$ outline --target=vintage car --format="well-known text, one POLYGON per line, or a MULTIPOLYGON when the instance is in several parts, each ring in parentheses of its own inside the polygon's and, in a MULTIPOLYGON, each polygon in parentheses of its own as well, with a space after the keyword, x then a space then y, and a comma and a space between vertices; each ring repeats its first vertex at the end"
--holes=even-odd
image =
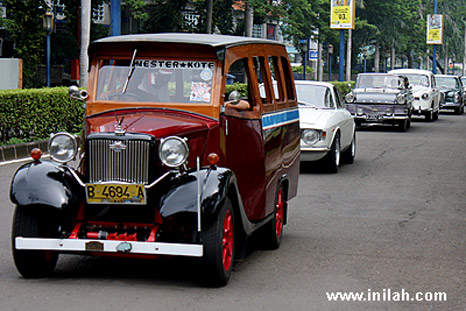
POLYGON ((458 76, 446 75, 435 75, 438 87, 443 94, 444 99, 440 105, 440 109, 445 110, 453 110, 457 114, 462 114, 464 111, 464 106, 465 98, 464 100, 465 92, 461 81, 458 76))
POLYGON ((338 92, 334 85, 325 82, 305 81, 295 81, 295 85, 299 104, 301 135, 301 162, 314 161, 322 160, 328 171, 333 173, 337 172, 341 160, 347 163, 353 163, 356 155, 356 140, 355 123, 350 113, 345 108, 338 92))
POLYGON ((419 115, 424 116, 427 121, 434 121, 438 119, 440 107, 440 103, 442 100, 442 95, 437 86, 435 77, 432 71, 416 69, 396 69, 388 72, 388 73, 402 75, 408 78, 409 82, 409 85, 411 85, 414 98, 413 105, 413 115, 419 115))
POLYGON ((381 73, 362 73, 357 76, 355 87, 352 91, 345 96, 346 108, 350 111, 358 126, 365 125, 375 125, 386 124, 394 126, 399 126, 400 130, 407 131, 411 123, 412 105, 413 97, 408 82, 407 78, 401 75, 381 73))
POLYGON ((291 69, 284 45, 274 41, 231 36, 174 33, 118 36, 101 39, 89 45, 90 71, 88 93, 72 87, 69 91, 74 98, 87 99, 84 133, 79 149, 75 137, 67 133, 57 133, 50 138, 49 149, 52 161, 41 160, 41 151, 36 149, 31 152, 33 161, 20 167, 15 174, 11 183, 10 198, 16 206, 12 234, 14 260, 17 268, 24 277, 42 277, 52 273, 60 253, 154 258, 161 255, 198 257, 202 263, 204 280, 221 286, 229 281, 235 256, 239 254, 246 238, 256 232, 263 246, 273 248, 279 247, 287 217, 287 201, 296 196, 299 171, 300 137, 298 106, 291 69), (241 72, 248 89, 243 99, 238 91, 226 90, 226 80, 230 72, 241 72), (257 87, 262 82, 266 87, 266 96, 261 98, 257 87), (271 79, 278 81, 278 93, 274 94, 271 79), (69 164, 77 156, 80 165, 75 169, 69 164))

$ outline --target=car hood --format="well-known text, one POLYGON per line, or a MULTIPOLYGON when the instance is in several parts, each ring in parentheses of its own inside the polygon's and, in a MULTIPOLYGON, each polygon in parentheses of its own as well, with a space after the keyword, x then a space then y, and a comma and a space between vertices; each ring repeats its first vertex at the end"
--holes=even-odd
POLYGON ((335 114, 335 110, 331 109, 324 109, 300 107, 299 109, 300 121, 300 128, 314 128, 321 129, 326 128, 330 118, 335 114))
POLYGON ((425 93, 430 93, 431 91, 431 89, 430 88, 418 85, 413 85, 412 89, 413 95, 417 96, 421 96, 425 93))
POLYGON ((152 108, 150 109, 127 109, 108 112, 88 117, 86 119, 87 130, 88 134, 97 133, 113 133, 118 127, 120 122, 121 128, 128 133, 150 134, 158 140, 165 137, 172 136, 177 136, 188 139, 188 144, 190 151, 188 162, 195 163, 195 157, 199 156, 202 160, 205 151, 209 132, 219 126, 219 122, 213 119, 192 113, 174 110, 152 108))

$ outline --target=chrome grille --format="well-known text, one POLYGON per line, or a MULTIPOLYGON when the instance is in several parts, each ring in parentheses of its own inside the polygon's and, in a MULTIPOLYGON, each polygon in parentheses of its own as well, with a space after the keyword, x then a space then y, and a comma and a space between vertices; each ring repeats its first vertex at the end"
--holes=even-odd
POLYGON ((125 140, 121 141, 126 146, 126 149, 117 151, 111 149, 109 146, 121 140, 107 139, 93 139, 89 141, 89 183, 113 181, 144 184, 149 184, 149 164, 150 142, 141 140, 125 140))

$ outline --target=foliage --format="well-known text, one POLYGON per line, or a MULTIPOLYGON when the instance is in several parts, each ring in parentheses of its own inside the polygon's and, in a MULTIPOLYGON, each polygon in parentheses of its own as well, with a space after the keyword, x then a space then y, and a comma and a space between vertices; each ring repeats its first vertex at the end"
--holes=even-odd
POLYGON ((20 90, 4 90, 0 91, 0 133, 0 141, 5 142, 14 137, 21 140, 30 140, 47 138, 50 133, 65 131, 72 133, 79 132, 81 127, 84 113, 83 103, 70 99, 68 95, 68 89, 64 87, 51 88, 20 90))
POLYGON ((331 81, 332 84, 335 85, 335 86, 342 97, 343 97, 351 91, 354 86, 355 82, 356 81, 341 81, 343 82, 335 81, 331 81))
POLYGON ((226 85, 225 88, 225 93, 228 94, 235 90, 239 92, 243 97, 247 97, 248 95, 248 87, 246 83, 232 83, 234 84, 226 85))
MULTIPOLYGON (((292 67, 292 71, 297 73, 299 74, 303 74, 304 72, 304 66, 302 65, 298 65, 300 66, 294 66, 292 67)), ((312 67, 306 65, 306 75, 310 73, 314 72, 314 68, 310 68, 312 67)))

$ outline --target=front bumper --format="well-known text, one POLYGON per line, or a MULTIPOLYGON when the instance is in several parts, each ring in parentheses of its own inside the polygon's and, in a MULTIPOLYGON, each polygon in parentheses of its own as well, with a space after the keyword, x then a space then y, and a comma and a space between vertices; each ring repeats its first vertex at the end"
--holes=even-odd
POLYGON ((353 119, 354 117, 355 122, 362 123, 396 123, 397 121, 408 120, 410 117, 407 115, 376 115, 372 116, 364 115, 359 115, 353 114, 353 119))
POLYGON ((300 162, 301 161, 305 162, 310 161, 317 161, 321 159, 326 156, 330 149, 325 147, 317 148, 311 148, 307 147, 305 148, 301 148, 300 162))
POLYGON ((461 107, 461 102, 453 102, 447 101, 445 102, 440 104, 440 109, 457 109, 455 108, 461 107))
POLYGON ((99 240, 77 239, 57 239, 33 238, 15 237, 15 247, 19 250, 46 250, 62 252, 105 253, 119 253, 132 254, 155 255, 173 255, 178 256, 203 257, 203 245, 197 244, 164 243, 160 242, 118 241, 120 240, 99 240))

